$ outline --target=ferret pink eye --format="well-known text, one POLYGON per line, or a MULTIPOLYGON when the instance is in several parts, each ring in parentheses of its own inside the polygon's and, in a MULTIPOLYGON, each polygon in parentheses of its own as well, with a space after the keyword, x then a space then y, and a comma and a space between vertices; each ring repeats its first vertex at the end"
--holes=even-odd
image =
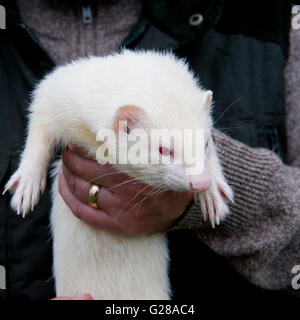
POLYGON ((168 148, 161 146, 159 148, 159 153, 164 156, 174 156, 174 151, 169 149, 170 148, 168 148))
POLYGON ((205 146, 206 149, 208 146, 208 141, 205 146))

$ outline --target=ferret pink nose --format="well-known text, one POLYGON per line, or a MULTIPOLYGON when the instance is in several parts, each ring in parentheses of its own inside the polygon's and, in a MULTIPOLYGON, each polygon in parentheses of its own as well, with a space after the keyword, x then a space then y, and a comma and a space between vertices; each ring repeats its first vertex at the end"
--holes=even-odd
POLYGON ((209 174, 205 171, 202 174, 198 175, 191 175, 190 178, 190 186, 193 191, 199 192, 203 192, 207 190, 210 187, 211 181, 209 174))

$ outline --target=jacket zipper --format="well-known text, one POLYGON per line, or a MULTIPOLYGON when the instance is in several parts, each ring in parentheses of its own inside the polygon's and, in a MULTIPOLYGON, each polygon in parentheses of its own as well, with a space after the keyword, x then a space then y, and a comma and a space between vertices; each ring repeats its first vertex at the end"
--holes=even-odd
POLYGON ((92 12, 91 5, 83 5, 82 8, 82 15, 83 23, 86 24, 90 24, 92 21, 92 12))

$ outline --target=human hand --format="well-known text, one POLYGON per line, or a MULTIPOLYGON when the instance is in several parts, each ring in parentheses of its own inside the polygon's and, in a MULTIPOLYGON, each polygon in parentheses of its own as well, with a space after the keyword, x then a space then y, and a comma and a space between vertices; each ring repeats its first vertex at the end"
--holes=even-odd
POLYGON ((95 227, 109 231, 131 236, 134 235, 149 234, 166 230, 172 226, 178 218, 182 215, 193 199, 193 193, 189 192, 176 192, 170 191, 160 192, 154 188, 133 180, 124 173, 119 173, 109 165, 101 165, 96 161, 85 158, 82 150, 71 145, 63 154, 63 163, 59 178, 59 192, 66 203, 70 208, 75 216, 87 223, 95 227), (100 186, 100 191, 97 198, 98 209, 91 207, 88 203, 88 196, 91 182, 100 186))
POLYGON ((93 297, 89 294, 85 294, 75 297, 64 297, 66 296, 57 297, 49 300, 93 300, 93 297))

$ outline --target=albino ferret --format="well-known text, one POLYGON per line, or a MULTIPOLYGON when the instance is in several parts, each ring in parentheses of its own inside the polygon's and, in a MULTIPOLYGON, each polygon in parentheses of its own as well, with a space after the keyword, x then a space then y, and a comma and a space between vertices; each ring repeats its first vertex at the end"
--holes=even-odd
MULTIPOLYGON (((43 79, 34 92, 30 109, 28 135, 19 167, 7 183, 5 190, 15 190, 11 203, 13 209, 24 215, 38 202, 40 193, 45 187, 48 166, 57 146, 72 143, 85 148, 89 155, 103 164, 103 159, 97 159, 97 150, 103 141, 97 141, 97 132, 104 127, 122 131, 129 136, 133 128, 178 129, 203 129, 205 138, 205 172, 209 174, 210 182, 209 188, 203 192, 197 192, 197 188, 206 174, 188 175, 185 164, 177 164, 113 165, 120 170, 128 169, 128 175, 154 187, 177 191, 193 191, 204 219, 208 216, 213 226, 226 216, 228 212, 227 199, 232 200, 232 191, 226 182, 214 147, 211 135, 212 122, 210 112, 212 93, 201 88, 185 62, 170 54, 150 51, 136 52, 126 50, 120 53, 105 57, 92 57, 81 59, 57 68, 43 79), (123 128, 117 124, 121 120, 127 120, 129 128, 123 128)), ((168 277, 169 257, 167 239, 165 233, 133 237, 127 237, 96 229, 76 218, 62 199, 58 191, 58 176, 57 171, 53 187, 53 204, 51 214, 51 221, 54 246, 54 275, 56 283, 56 292, 58 296, 75 296, 88 291, 95 299, 171 299, 171 290, 168 277)), ((151 152, 158 154, 170 146, 151 146, 151 152)))

